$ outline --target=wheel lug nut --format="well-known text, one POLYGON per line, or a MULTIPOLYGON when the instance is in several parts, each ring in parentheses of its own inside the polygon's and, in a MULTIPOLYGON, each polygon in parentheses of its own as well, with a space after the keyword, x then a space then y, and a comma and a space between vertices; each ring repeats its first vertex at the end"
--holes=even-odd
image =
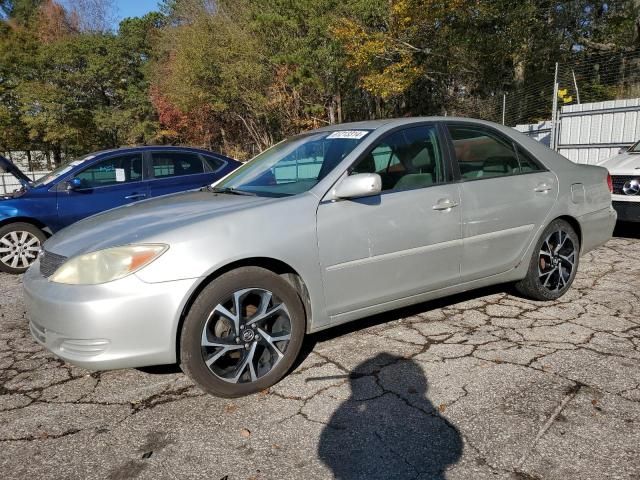
POLYGON ((236 343, 240 344, 238 343, 240 343, 240 338, 238 337, 235 338, 236 343))
POLYGON ((256 335, 255 338, 256 341, 259 341, 261 339, 260 335, 256 335))
POLYGON ((255 331, 256 327, 256 324, 252 324, 252 327, 255 331))
POLYGON ((240 325, 240 330, 242 330, 246 327, 244 325, 240 325))
POLYGON ((249 343, 245 343, 245 348, 248 349, 249 349, 250 346, 249 343))

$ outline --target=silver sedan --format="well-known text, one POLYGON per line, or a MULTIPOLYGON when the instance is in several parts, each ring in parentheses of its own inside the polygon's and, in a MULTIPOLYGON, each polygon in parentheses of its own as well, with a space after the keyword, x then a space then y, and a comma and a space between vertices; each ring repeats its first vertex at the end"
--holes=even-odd
POLYGON ((523 296, 539 300, 555 300, 571 288, 581 255, 609 240, 617 217, 612 208, 608 175, 604 168, 575 164, 511 129, 483 121, 448 118, 415 118, 336 125, 302 134, 277 144, 210 188, 146 201, 91 217, 59 232, 46 242, 42 255, 23 278, 34 339, 66 361, 95 370, 177 363, 203 390, 226 398, 249 394, 272 386, 291 370, 305 335, 385 311, 492 284, 512 282, 523 296))

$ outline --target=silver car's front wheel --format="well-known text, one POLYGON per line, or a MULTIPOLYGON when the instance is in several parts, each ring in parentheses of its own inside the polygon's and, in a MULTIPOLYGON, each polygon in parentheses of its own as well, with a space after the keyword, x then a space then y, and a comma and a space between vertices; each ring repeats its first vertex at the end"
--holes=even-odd
POLYGON ((306 319, 300 297, 292 285, 280 276, 266 269, 255 267, 243 267, 224 274, 204 288, 192 306, 185 320, 180 339, 180 357, 182 369, 205 391, 222 397, 235 397, 249 394, 265 389, 279 381, 291 368, 300 350, 305 332, 306 319))
POLYGON ((6 225, 0 229, 0 271, 13 274, 23 273, 37 259, 41 246, 45 239, 44 233, 36 227, 30 224, 20 222, 6 225))
POLYGON ((203 328, 201 343, 204 362, 212 373, 220 379, 230 383, 241 383, 254 382, 263 377, 276 367, 285 355, 291 336, 291 321, 287 306, 272 292, 266 289, 250 288, 236 291, 215 306, 203 328))
POLYGON ((579 261, 580 244, 578 235, 572 226, 565 220, 557 219, 552 222, 547 227, 539 239, 530 262, 527 276, 516 284, 516 289, 525 296, 537 300, 555 300, 564 294, 570 287, 576 275, 579 261))

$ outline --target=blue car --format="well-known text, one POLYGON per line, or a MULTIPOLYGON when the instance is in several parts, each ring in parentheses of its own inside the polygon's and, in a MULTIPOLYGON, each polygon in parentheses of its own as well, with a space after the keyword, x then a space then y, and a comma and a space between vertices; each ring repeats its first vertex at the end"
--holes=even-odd
POLYGON ((23 273, 36 258, 42 244, 47 236, 81 219, 103 211, 144 199, 203 187, 209 185, 237 168, 240 163, 227 157, 199 149, 179 147, 150 146, 144 147, 124 148, 94 153, 64 165, 34 183, 10 161, 0 155, 0 172, 11 173, 21 182, 22 188, 12 193, 0 195, 0 271, 14 274, 23 273))

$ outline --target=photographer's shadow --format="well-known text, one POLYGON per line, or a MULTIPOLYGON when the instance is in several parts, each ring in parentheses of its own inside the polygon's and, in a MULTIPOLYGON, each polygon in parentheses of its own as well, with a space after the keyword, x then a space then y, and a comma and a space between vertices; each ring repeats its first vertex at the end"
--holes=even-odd
POLYGON ((380 354, 357 366, 350 376, 351 396, 342 403, 322 432, 318 449, 319 457, 332 471, 336 479, 387 479, 398 478, 445 479, 445 469, 458 461, 462 453, 462 441, 459 431, 442 416, 426 397, 428 386, 423 372, 419 365, 413 361, 387 354, 380 354), (402 394, 382 393, 372 374, 379 371, 381 366, 396 364, 387 371, 393 376, 394 391, 402 394))

